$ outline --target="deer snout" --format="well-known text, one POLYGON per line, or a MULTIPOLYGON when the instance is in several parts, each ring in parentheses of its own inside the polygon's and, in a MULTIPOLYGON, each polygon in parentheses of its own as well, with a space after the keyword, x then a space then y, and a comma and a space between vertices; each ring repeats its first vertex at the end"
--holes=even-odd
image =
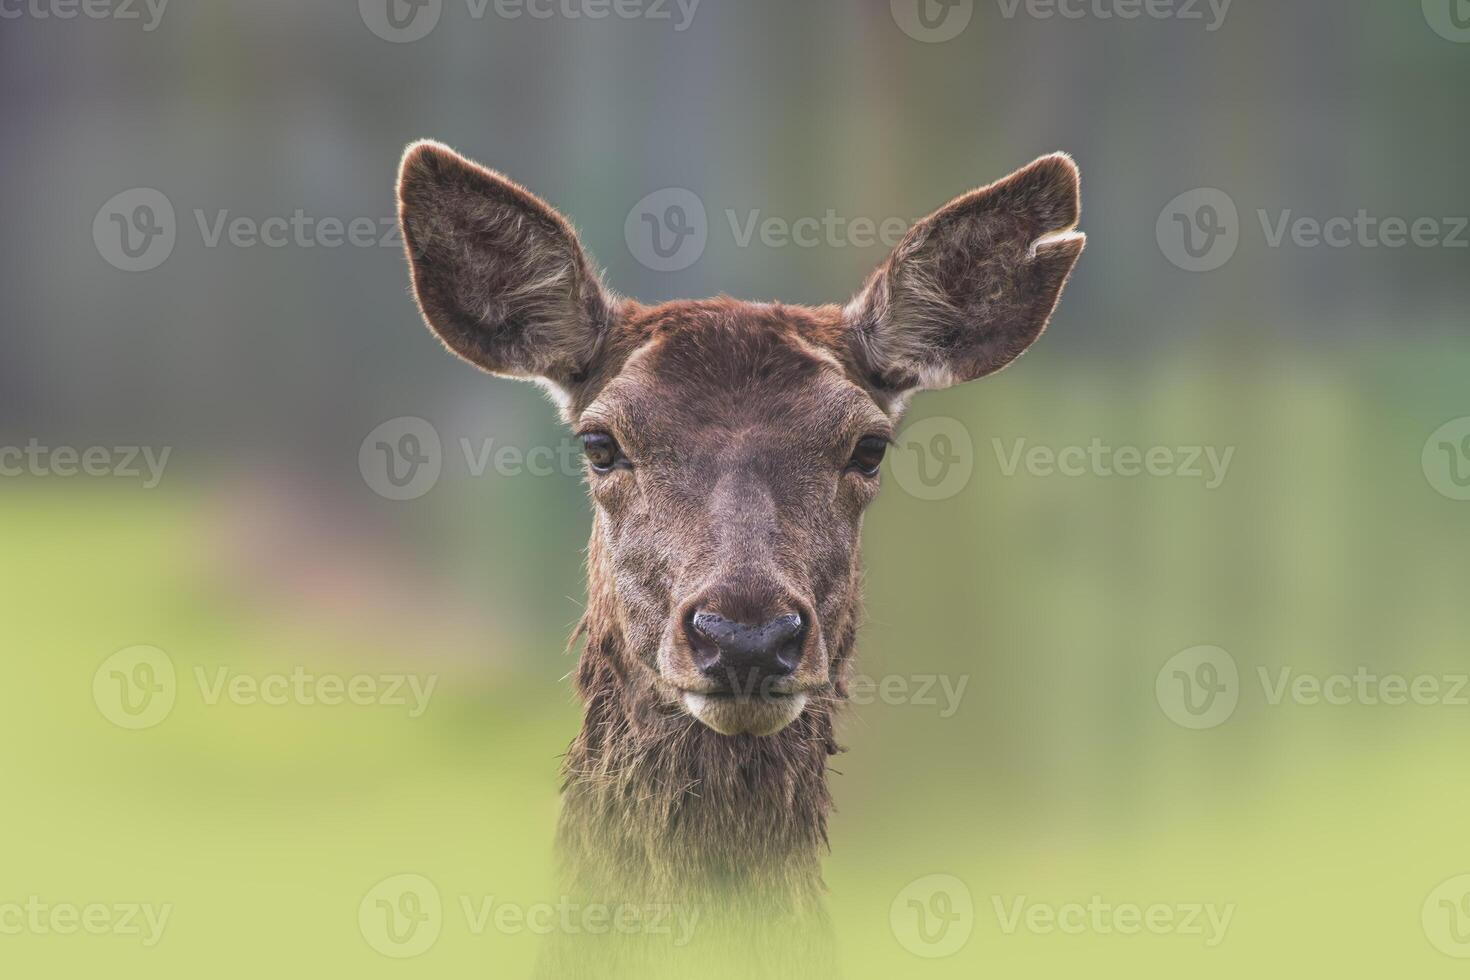
POLYGON ((689 616, 686 627, 694 665, 706 679, 728 685, 727 693, 745 695, 781 693, 770 688, 773 683, 794 673, 801 661, 807 625, 800 613, 787 613, 759 624, 749 624, 728 619, 714 612, 696 609, 689 616))

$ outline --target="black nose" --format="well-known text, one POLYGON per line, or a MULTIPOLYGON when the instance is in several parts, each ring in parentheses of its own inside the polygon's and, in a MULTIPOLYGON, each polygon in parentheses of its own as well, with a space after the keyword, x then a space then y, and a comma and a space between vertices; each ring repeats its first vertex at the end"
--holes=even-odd
POLYGON ((786 614, 759 625, 750 625, 730 620, 714 613, 695 610, 687 624, 695 665, 706 678, 728 682, 731 693, 754 693, 762 682, 787 676, 794 672, 800 662, 805 625, 800 614, 786 614))

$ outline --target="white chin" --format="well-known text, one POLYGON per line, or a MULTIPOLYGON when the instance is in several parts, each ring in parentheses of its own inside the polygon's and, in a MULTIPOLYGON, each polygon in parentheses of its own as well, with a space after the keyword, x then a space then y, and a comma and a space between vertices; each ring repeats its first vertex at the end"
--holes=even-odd
POLYGON ((774 734, 788 725, 799 716, 807 701, 806 694, 795 694, 783 697, 757 698, 718 697, 683 691, 682 699, 687 710, 699 721, 716 732, 726 735, 750 734, 760 736, 774 734))

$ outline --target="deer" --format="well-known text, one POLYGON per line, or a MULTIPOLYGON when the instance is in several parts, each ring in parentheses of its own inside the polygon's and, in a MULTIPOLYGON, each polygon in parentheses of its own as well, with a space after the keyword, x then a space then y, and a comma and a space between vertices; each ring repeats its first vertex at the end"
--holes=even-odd
MULTIPOLYGON (((582 448, 592 515, 585 608, 569 645, 583 641, 573 677, 584 719, 564 758, 561 814, 555 835, 569 895, 682 901, 733 923, 737 943, 752 928, 822 932, 825 918, 821 861, 828 848, 828 759, 840 751, 834 727, 848 694, 861 611, 860 534, 865 510, 879 492, 881 464, 913 396, 993 375, 1022 355, 1044 332, 1081 252, 1079 170, 1064 152, 1044 156, 998 181, 959 196, 914 224, 846 305, 803 306, 719 298, 647 305, 611 292, 566 219, 524 187, 435 141, 409 144, 397 175, 398 212, 414 296, 426 325, 452 353, 491 375, 533 381, 547 391, 582 448)), ((736 975, 760 975, 749 963, 736 975)))

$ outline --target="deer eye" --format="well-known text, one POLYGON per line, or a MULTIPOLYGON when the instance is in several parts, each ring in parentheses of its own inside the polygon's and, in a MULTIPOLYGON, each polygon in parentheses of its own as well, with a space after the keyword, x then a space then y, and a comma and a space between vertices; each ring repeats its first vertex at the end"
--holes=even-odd
POLYGON ((876 476, 880 465, 884 458, 889 440, 880 436, 866 436, 858 441, 848 466, 867 477, 876 476))
POLYGON ((581 436, 584 454, 595 472, 606 473, 619 466, 628 466, 628 462, 615 439, 606 433, 592 431, 581 436))

